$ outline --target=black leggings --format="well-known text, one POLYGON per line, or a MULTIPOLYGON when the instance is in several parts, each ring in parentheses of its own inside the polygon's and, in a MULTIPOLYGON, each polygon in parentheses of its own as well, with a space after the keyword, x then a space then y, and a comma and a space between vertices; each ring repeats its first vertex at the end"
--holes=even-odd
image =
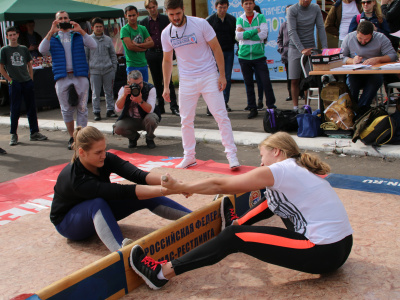
POLYGON ((225 228, 218 236, 204 244, 196 248, 179 258, 171 261, 176 275, 201 267, 217 263, 230 254, 240 252, 250 255, 265 262, 308 273, 319 274, 335 271, 344 264, 350 253, 353 241, 352 234, 333 244, 321 245, 316 245, 311 242, 303 235, 292 231, 288 222, 284 221, 288 229, 264 226, 252 226, 248 225, 259 221, 261 216, 265 219, 273 215, 267 205, 267 201, 261 201, 238 220, 240 226, 233 225, 225 228), (241 223, 242 218, 246 220, 245 223, 241 223), (254 208, 257 213, 254 215, 254 208))

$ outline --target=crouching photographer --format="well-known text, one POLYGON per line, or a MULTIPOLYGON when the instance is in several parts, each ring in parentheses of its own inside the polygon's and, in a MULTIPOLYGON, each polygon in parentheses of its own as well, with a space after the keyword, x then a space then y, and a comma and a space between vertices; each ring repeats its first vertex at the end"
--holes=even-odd
POLYGON ((128 73, 128 85, 121 88, 118 94, 118 99, 115 104, 115 108, 116 112, 121 112, 120 116, 114 125, 113 124, 115 134, 120 135, 129 139, 129 148, 133 148, 137 146, 137 142, 140 137, 139 131, 143 130, 146 131, 146 143, 148 148, 152 149, 156 147, 154 140, 155 137, 154 132, 158 125, 161 119, 161 116, 157 105, 156 104, 156 91, 153 85, 143 81, 143 77, 141 71, 135 70, 128 73))

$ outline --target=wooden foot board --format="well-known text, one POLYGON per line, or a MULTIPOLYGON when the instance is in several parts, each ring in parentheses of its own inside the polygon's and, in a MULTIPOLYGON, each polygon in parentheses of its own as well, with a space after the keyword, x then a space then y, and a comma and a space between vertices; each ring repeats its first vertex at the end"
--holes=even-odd
MULTIPOLYGON (((221 227, 220 207, 221 197, 208 205, 156 231, 117 251, 110 254, 103 258, 44 288, 26 299, 58 299, 118 299, 127 294, 142 284, 143 280, 132 270, 129 264, 129 258, 132 247, 137 244, 141 245, 148 255, 157 260, 171 260, 179 257, 194 248, 206 242, 219 234, 221 227)), ((236 196, 230 196, 233 203, 236 196)))

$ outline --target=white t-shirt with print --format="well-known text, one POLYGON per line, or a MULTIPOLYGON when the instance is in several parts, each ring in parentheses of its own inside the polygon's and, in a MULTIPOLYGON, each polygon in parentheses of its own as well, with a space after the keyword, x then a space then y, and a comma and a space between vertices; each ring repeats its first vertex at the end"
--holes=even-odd
POLYGON ((294 159, 290 158, 280 162, 273 164, 269 167, 274 177, 274 187, 268 187, 265 193, 270 210, 280 217, 289 219, 294 225, 295 231, 303 235, 316 245, 321 245, 334 243, 353 233, 346 211, 341 201, 334 190, 326 180, 310 172, 306 169, 298 165, 294 159))
POLYGON ((214 73, 218 70, 216 64, 211 48, 208 44, 216 35, 215 31, 205 19, 194 17, 186 16, 186 24, 180 27, 176 27, 171 22, 163 31, 161 37, 163 51, 168 52, 175 50, 178 65, 179 75, 187 77, 197 78, 209 75, 214 73))

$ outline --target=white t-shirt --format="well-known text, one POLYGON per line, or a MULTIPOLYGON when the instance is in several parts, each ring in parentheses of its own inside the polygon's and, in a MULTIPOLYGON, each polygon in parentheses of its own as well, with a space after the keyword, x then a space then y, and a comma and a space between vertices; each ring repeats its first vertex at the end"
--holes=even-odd
POLYGON ((180 27, 176 27, 171 23, 162 31, 161 38, 163 50, 165 52, 169 52, 175 50, 178 65, 179 75, 186 77, 197 78, 209 75, 215 73, 217 70, 216 62, 211 49, 208 44, 216 35, 215 31, 205 19, 194 17, 186 16, 186 24, 180 27))
POLYGON ((289 219, 294 225, 294 230, 299 233, 304 235, 314 244, 321 245, 334 243, 353 233, 346 211, 341 201, 334 190, 326 180, 310 172, 296 163, 294 159, 291 158, 274 164, 270 166, 275 182, 273 187, 267 187, 265 194, 270 210, 280 217, 289 219))
MULTIPOLYGON (((140 119, 141 117, 138 108, 139 104, 135 102, 131 101, 131 102, 129 110, 129 116, 133 118, 137 118, 140 119)), ((152 110, 148 113, 153 113, 156 103, 156 92, 154 87, 150 89, 148 98, 146 102, 152 106, 152 110)), ((124 86, 122 86, 119 91, 118 94, 118 99, 120 99, 124 94, 124 86)), ((124 109, 119 109, 115 103, 115 108, 116 112, 120 112, 124 109)))
POLYGON ((353 1, 349 3, 344 3, 342 0, 342 17, 339 29, 339 40, 343 40, 348 33, 349 27, 349 26, 354 15, 360 14, 357 7, 356 2, 357 1, 353 1))

